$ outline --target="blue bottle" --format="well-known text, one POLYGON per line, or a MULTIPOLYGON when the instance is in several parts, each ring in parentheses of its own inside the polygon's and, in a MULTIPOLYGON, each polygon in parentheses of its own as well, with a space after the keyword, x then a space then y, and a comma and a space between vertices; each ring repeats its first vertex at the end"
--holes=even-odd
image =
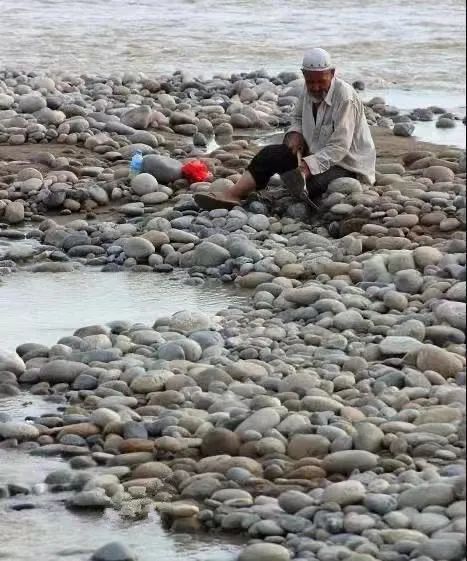
POLYGON ((134 153, 134 154, 130 162, 129 167, 129 175, 130 179, 131 179, 136 176, 140 173, 142 172, 143 164, 143 156, 142 151, 138 150, 134 153))

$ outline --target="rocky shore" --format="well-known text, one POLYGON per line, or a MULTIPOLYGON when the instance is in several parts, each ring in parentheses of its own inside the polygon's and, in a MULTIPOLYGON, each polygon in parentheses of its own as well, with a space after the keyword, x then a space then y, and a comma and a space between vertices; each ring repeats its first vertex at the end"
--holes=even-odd
MULTIPOLYGON (((0 275, 34 272, 65 272, 89 266, 105 271, 169 272, 178 267, 188 271, 190 283, 202 285, 208 277, 249 290, 247 304, 227 308, 214 315, 183 311, 146 325, 118 319, 107 325, 84 326, 50 347, 27 341, 11 353, 0 350, 0 398, 26 390, 58 405, 58 412, 16 422, 0 411, 0 447, 36 455, 64 457, 69 464, 33 487, 10 484, 0 486, 0 507, 8 508, 10 497, 61 491, 71 510, 117 509, 122 518, 137 521, 157 509, 166 528, 179 532, 220 531, 240 534, 248 543, 238 561, 462 561, 465 557, 465 385, 466 257, 465 153, 458 149, 418 143, 410 137, 414 119, 438 119, 437 126, 455 126, 456 117, 435 106, 405 115, 376 98, 365 106, 378 148, 377 182, 371 188, 352 178, 333 181, 315 215, 288 196, 279 180, 273 179, 268 190, 234 210, 199 211, 192 196, 195 191, 222 188, 238 178, 259 146, 254 141, 287 126, 300 88, 297 74, 220 76, 204 83, 185 79, 182 72, 153 81, 140 75, 43 77, 0 71, 0 275), (211 181, 191 184, 181 176, 181 165, 192 158, 204 160, 213 175, 211 181), (143 173, 129 180, 128 163, 137 148, 145 154, 143 173)), ((134 561, 133 552, 116 542, 93 553, 92 561, 134 561)))

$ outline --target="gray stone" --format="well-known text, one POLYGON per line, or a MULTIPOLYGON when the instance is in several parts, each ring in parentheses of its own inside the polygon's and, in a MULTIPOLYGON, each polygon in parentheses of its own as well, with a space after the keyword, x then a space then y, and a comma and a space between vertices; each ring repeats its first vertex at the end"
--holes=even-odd
POLYGON ((364 499, 364 505, 369 511, 374 512, 382 516, 392 511, 396 510, 398 505, 398 501, 396 497, 388 495, 381 493, 373 493, 371 494, 367 494, 364 499))
POLYGON ((197 246, 193 253, 193 263, 195 266, 212 267, 216 267, 224 263, 228 259, 230 258, 230 253, 222 247, 208 241, 204 241, 197 246))
POLYGON ((400 123, 394 124, 393 133, 395 136, 404 137, 411 137, 415 130, 415 125, 411 123, 407 122, 404 122, 400 123))
POLYGON ((343 506, 359 503, 365 498, 365 487, 358 481, 349 480, 332 484, 325 488, 322 497, 322 502, 333 502, 343 506))
POLYGON ((269 543, 258 543, 246 547, 240 554, 237 561, 290 561, 291 557, 289 551, 285 548, 283 546, 269 543))
POLYGON ((4 351, 0 350, 0 371, 6 371, 11 372, 16 375, 22 374, 25 370, 25 365, 23 361, 18 354, 11 352, 4 351))
POLYGON ((359 450, 345 450, 341 451, 335 452, 327 456, 323 461, 322 467, 329 473, 333 473, 350 474, 352 471, 357 469, 361 471, 371 470, 377 466, 378 462, 378 456, 370 452, 359 450))
POLYGON ((250 430, 254 430, 262 434, 278 425, 281 419, 279 414, 273 407, 267 407, 257 411, 245 420, 236 428, 236 432, 239 433, 246 432, 250 430))
POLYGON ((453 327, 461 330, 465 329, 467 319, 466 312, 466 305, 464 302, 448 301, 444 301, 435 307, 434 314, 438 321, 447 323, 453 327))
POLYGON ((172 330, 179 331, 183 333, 190 333, 201 330, 206 330, 212 327, 212 321, 208 315, 202 312, 185 310, 175 313, 172 317, 169 323, 169 325, 172 330))
POLYGON ((419 485, 402 492, 399 497, 399 508, 410 507, 422 510, 429 506, 437 505, 442 506, 448 506, 455 500, 453 487, 451 485, 440 483, 435 483, 427 485, 419 485))
POLYGON ((141 106, 131 109, 123 114, 121 118, 121 122, 125 125, 130 127, 134 129, 145 129, 149 126, 151 115, 151 111, 150 107, 145 105, 141 105, 141 106))
POLYGON ((92 490, 84 491, 80 492, 76 494, 70 499, 68 504, 72 507, 76 508, 95 509, 102 509, 110 507, 113 505, 112 501, 105 493, 103 489, 97 488, 92 490))
POLYGON ((79 374, 88 369, 88 366, 83 363, 59 359, 57 360, 53 360, 41 367, 39 374, 39 379, 53 384, 64 383, 72 383, 79 374))
POLYGON ((143 157, 143 171, 152 175, 162 184, 168 184, 182 178, 182 164, 178 161, 167 157, 156 155, 148 155, 143 157))
POLYGON ((432 370, 441 374, 446 377, 455 377, 457 373, 461 372, 464 368, 464 364, 459 356, 444 349, 442 349, 433 345, 425 344, 418 353, 417 358, 417 368, 422 371, 432 370))
POLYGON ((422 555, 426 555, 430 560, 439 561, 462 561, 465 557, 466 552, 465 549, 465 545, 462 541, 453 539, 445 539, 437 538, 435 539, 431 539, 421 544, 418 548, 417 552, 422 555))
POLYGON ((46 102, 45 98, 40 95, 34 94, 21 95, 18 101, 18 111, 21 113, 33 113, 42 109, 46 107, 46 102))
POLYGON ((90 561, 137 561, 137 557, 131 552, 127 546, 121 543, 117 542, 112 542, 103 546, 93 553, 90 561))
POLYGON ((417 270, 411 269, 399 271, 395 274, 394 282, 397 290, 404 293, 415 294, 419 292, 423 285, 423 276, 417 270))
POLYGON ((425 534, 430 535, 434 532, 443 528, 449 525, 450 519, 446 516, 441 514, 426 512, 417 515, 413 517, 412 522, 412 528, 421 532, 425 534))
POLYGON ((292 491, 287 491, 281 494, 278 499, 279 506, 286 512, 290 514, 294 514, 303 509, 307 507, 315 504, 315 500, 308 495, 300 491, 290 490, 292 491))
POLYGON ((384 434, 382 430, 377 426, 368 422, 362 422, 355 425, 356 430, 356 434, 354 437, 354 445, 357 450, 363 450, 371 452, 377 452, 381 450, 384 434))
POLYGON ((322 457, 328 453, 330 444, 327 438, 319 435, 305 434, 296 434, 290 439, 287 450, 287 455, 293 459, 298 460, 307 457, 322 457))
POLYGON ((135 237, 122 240, 122 247, 124 252, 128 257, 132 257, 136 259, 144 259, 155 253, 155 248, 153 244, 148 240, 144 238, 140 237, 135 237))
POLYGON ((147 173, 141 173, 132 179, 131 184, 131 188, 132 192, 139 196, 141 196, 152 193, 156 191, 158 187, 158 182, 156 178, 152 175, 147 173))
POLYGON ((399 336, 389 336, 384 339, 379 345, 380 352, 385 355, 404 355, 408 353, 416 352, 422 347, 422 343, 416 339, 411 337, 399 336))
POLYGON ((14 438, 21 441, 26 440, 35 440, 40 434, 38 429, 34 426, 28 423, 20 422, 6 421, 8 422, 0 422, 0 437, 4 439, 14 438))
POLYGON ((8 202, 4 214, 4 219, 7 223, 12 224, 17 224, 23 221, 25 216, 24 211, 24 205, 19 201, 8 202))

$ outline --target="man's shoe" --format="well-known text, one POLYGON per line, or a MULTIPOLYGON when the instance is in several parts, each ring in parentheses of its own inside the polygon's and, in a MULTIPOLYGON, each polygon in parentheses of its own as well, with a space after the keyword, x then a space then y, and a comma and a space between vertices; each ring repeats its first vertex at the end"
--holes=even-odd
POLYGON ((212 193, 198 193, 193 196, 196 203, 200 208, 205 210, 226 209, 230 210, 237 206, 241 206, 241 202, 238 202, 222 198, 222 194, 212 193))

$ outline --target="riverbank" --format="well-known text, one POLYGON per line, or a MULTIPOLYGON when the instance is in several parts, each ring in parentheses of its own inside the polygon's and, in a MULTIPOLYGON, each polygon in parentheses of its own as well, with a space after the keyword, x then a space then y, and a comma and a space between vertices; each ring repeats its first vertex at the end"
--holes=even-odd
MULTIPOLYGON (((0 185, 0 271, 5 277, 0 287, 13 301, 24 279, 63 276, 64 287, 49 304, 54 318, 62 305, 74 334, 58 334, 56 344, 21 340, 13 354, 0 347, 0 401, 23 398, 23 390, 50 403, 51 409, 34 411, 26 423, 8 411, 0 413, 0 453, 63 460, 63 466, 36 483, 4 480, 0 486, 2 521, 29 508, 28 525, 41 520, 40 500, 59 494, 69 512, 120 520, 114 527, 121 545, 73 554, 99 561, 136 558, 122 526, 160 530, 159 520, 174 533, 226 532, 252 543, 240 551, 225 545, 225 560, 256 561, 463 561, 465 520, 465 154, 460 150, 394 136, 393 124, 412 124, 380 99, 365 107, 378 147, 377 182, 371 187, 349 178, 332 183, 316 215, 291 197, 274 177, 266 194, 230 211, 200 211, 192 199, 196 191, 222 188, 236 180, 262 142, 287 125, 297 95, 293 75, 267 78, 261 75, 192 83, 175 74, 166 83, 130 76, 115 78, 76 77, 66 80, 3 74, 4 107, 0 117, 0 185), (107 290, 104 310, 80 327, 73 320, 73 309, 93 305, 93 295, 79 285, 89 274, 107 290), (145 275, 156 296, 148 302, 125 292, 122 297, 143 308, 140 315, 114 297, 121 281, 145 275), (181 163, 202 158, 213 174, 212 181, 191 184, 180 176, 181 163), (128 162, 137 147, 146 154, 144 173, 129 181, 128 162), (211 312, 206 304, 184 305, 191 292, 203 291, 203 299, 220 286, 211 312), (233 284, 242 296, 226 306, 221 302, 233 284), (177 277, 162 285, 161 274, 177 277)), ((412 116, 459 122, 434 107, 412 116)), ((66 536, 58 537, 46 554, 67 549, 66 536)), ((199 559, 209 559, 200 548, 199 559)))

